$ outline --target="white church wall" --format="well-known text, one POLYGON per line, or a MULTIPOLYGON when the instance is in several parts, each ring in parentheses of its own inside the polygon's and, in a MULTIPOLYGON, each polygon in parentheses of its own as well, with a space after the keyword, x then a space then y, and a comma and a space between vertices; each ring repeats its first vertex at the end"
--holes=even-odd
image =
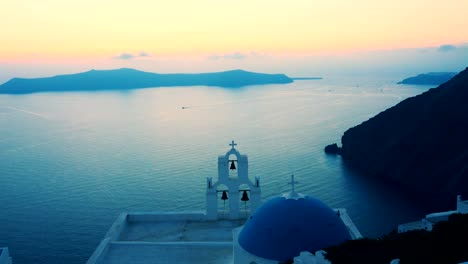
POLYGON ((457 211, 458 211, 463 214, 467 214, 468 212, 468 200, 464 201, 462 201, 461 195, 458 195, 457 198, 457 211))

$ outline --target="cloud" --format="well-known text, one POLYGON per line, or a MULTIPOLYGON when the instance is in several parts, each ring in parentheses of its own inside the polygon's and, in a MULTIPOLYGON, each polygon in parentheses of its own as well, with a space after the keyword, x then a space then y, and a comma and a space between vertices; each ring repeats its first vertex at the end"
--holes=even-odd
POLYGON ((140 52, 138 56, 141 57, 150 57, 152 56, 148 53, 143 51, 141 52, 140 52))
POLYGON ((448 44, 444 44, 446 45, 441 45, 437 50, 440 52, 448 52, 456 50, 457 48, 456 46, 448 44))
POLYGON ((150 57, 152 56, 148 53, 143 51, 137 54, 125 53, 123 53, 117 56, 113 57, 114 59, 123 60, 130 60, 135 59, 141 57, 150 57))
POLYGON ((123 53, 119 55, 114 57, 115 59, 126 60, 130 60, 135 58, 136 57, 132 54, 128 53, 123 53))
POLYGON ((215 60, 223 59, 228 60, 240 60, 245 59, 249 56, 248 55, 238 52, 234 52, 232 53, 221 55, 212 55, 208 57, 208 59, 215 60))
POLYGON ((238 60, 247 58, 247 55, 243 54, 239 52, 234 52, 236 53, 228 54, 224 55, 224 58, 227 59, 234 59, 238 60))

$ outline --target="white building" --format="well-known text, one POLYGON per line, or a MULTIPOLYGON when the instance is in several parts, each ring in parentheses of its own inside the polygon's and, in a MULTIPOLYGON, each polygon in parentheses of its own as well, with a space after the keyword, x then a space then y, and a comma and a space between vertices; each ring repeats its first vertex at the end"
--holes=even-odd
POLYGON ((2 249, 0 246, 0 264, 12 264, 12 259, 9 254, 9 251, 7 247, 3 247, 2 249))
POLYGON ((444 212, 433 213, 426 215, 423 219, 416 221, 398 225, 398 233, 401 233, 413 230, 426 230, 431 231, 434 225, 435 224, 441 221, 447 221, 450 215, 457 213, 464 214, 468 214, 468 200, 462 201, 461 195, 458 195, 457 198, 456 210, 444 212))
POLYGON ((348 239, 360 238, 361 235, 347 214, 345 209, 332 209, 316 199, 295 192, 294 185, 297 183, 292 176, 292 191, 282 196, 273 198, 262 204, 261 199, 260 179, 256 176, 252 181, 248 174, 248 159, 246 155, 241 155, 236 148, 236 144, 232 142, 226 154, 218 157, 218 179, 207 178, 206 197, 207 207, 205 212, 150 212, 122 213, 115 222, 88 261, 87 264, 145 263, 274 263, 295 258, 302 263, 311 256, 299 254, 304 251, 314 252, 327 246, 342 242, 348 239))

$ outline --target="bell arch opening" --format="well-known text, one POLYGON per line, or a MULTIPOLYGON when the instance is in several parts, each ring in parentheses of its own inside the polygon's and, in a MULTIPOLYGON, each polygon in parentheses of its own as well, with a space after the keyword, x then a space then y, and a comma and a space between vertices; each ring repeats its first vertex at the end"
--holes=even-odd
POLYGON ((230 154, 228 158, 229 174, 229 179, 231 180, 235 180, 239 178, 239 168, 238 159, 236 155, 234 154, 230 154))
POLYGON ((230 210, 228 209, 230 208, 229 203, 229 190, 227 186, 223 184, 219 184, 216 189, 218 202, 218 209, 217 207, 218 214, 223 215, 221 216, 228 215, 230 210))
POLYGON ((247 215, 251 212, 251 201, 250 203, 251 197, 251 190, 248 184, 241 184, 239 187, 238 192, 239 190, 239 198, 240 212, 247 215))

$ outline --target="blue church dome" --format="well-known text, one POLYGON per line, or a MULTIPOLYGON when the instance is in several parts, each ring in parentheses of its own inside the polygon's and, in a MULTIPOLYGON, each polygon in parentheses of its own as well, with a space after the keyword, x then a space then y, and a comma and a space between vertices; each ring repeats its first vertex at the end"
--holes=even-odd
POLYGON ((255 212, 248 220, 239 234, 238 241, 241 247, 248 252, 254 255, 271 260, 284 261, 292 259, 303 251, 315 252, 329 246, 336 245, 347 240, 351 239, 349 232, 339 216, 335 211, 317 199, 305 196, 298 196, 295 192, 296 198, 278 197, 269 200, 259 208, 255 212))

